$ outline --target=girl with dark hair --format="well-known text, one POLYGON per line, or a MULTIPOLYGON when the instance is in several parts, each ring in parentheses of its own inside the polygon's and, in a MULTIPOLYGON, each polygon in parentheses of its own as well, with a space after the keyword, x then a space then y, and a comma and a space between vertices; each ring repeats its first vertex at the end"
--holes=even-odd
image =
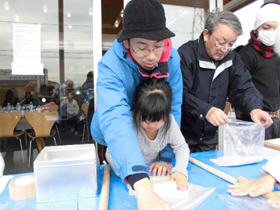
MULTIPOLYGON (((172 90, 168 82, 163 79, 158 79, 153 78, 149 79, 144 79, 138 87, 137 87, 134 100, 134 109, 132 113, 133 119, 133 128, 139 144, 146 164, 151 164, 149 167, 149 171, 153 171, 153 175, 165 175, 166 169, 161 166, 159 167, 155 167, 160 153, 169 143, 175 154, 176 160, 175 168, 174 166, 171 170, 166 172, 169 176, 171 172, 171 181, 175 180, 178 186, 181 190, 185 190, 189 186, 188 181, 188 175, 187 168, 189 157, 189 148, 172 114, 170 114, 171 108, 172 90)), ((107 160, 114 170, 117 175, 119 175, 113 166, 113 160, 107 148, 106 157, 107 160)))
POLYGON ((6 92, 6 94, 5 99, 2 104, 2 107, 6 107, 9 102, 11 106, 16 106, 16 105, 18 101, 18 94, 16 90, 17 89, 12 88, 10 89, 6 92))
POLYGON ((21 107, 22 106, 26 104, 30 104, 31 100, 31 93, 30 92, 26 92, 25 95, 25 96, 20 103, 21 107))

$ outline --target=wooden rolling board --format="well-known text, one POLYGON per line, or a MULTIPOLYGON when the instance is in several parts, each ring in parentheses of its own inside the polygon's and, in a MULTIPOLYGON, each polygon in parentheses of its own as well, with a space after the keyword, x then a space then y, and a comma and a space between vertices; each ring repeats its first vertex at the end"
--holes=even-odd
POLYGON ((280 138, 276 139, 266 140, 264 146, 268 148, 274 149, 280 151, 280 138))
POLYGON ((106 165, 104 169, 103 181, 102 186, 100 198, 99 210, 108 210, 109 193, 110 181, 110 166, 108 165, 106 165))

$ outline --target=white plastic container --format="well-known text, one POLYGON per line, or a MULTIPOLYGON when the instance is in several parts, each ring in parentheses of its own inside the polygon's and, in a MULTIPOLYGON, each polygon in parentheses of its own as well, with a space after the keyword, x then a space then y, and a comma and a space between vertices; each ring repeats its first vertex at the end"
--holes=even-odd
POLYGON ((35 179, 36 201, 38 203, 84 198, 95 197, 97 194, 97 182, 96 153, 94 144, 81 144, 77 145, 55 146, 45 147, 39 154, 34 162, 34 175, 35 179))

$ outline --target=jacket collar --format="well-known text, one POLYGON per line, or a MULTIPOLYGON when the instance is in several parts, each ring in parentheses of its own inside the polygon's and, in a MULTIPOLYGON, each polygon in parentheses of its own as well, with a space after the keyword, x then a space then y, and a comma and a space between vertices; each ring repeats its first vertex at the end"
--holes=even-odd
POLYGON ((131 60, 124 46, 123 42, 118 42, 116 38, 113 45, 113 49, 115 53, 118 57, 121 60, 126 63, 134 69, 137 70, 138 67, 137 66, 133 61, 134 60, 131 60))

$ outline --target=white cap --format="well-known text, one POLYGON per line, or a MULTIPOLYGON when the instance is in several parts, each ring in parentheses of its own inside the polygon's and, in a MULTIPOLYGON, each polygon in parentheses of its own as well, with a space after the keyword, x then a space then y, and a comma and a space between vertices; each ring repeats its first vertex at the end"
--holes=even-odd
POLYGON ((60 88, 64 88, 68 86, 64 83, 60 86, 60 88))
POLYGON ((255 30, 263 24, 267 22, 279 22, 280 18, 280 5, 273 3, 269 3, 260 8, 256 16, 254 27, 254 31, 255 30))

